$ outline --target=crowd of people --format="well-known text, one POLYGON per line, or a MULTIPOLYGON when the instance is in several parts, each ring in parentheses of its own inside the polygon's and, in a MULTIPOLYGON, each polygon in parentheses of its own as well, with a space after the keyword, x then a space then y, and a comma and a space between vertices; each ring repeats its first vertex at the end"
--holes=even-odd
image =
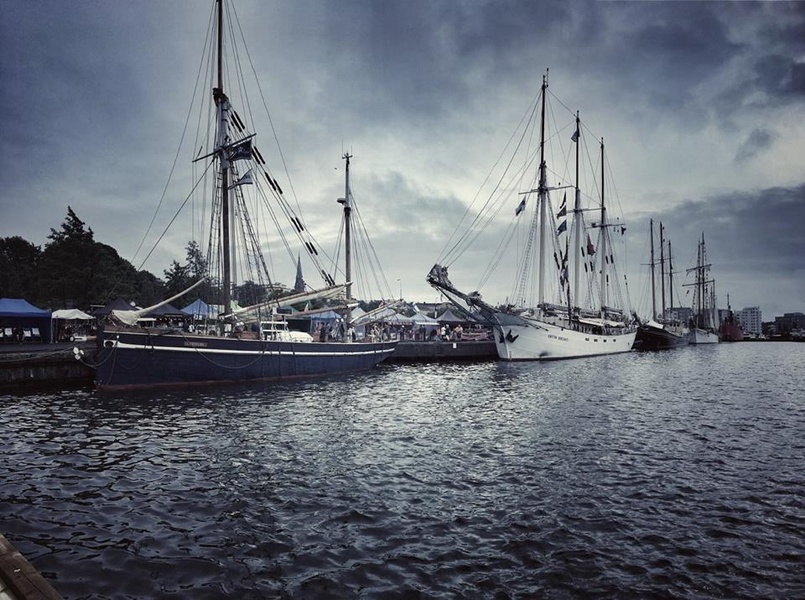
MULTIPOLYGON (((479 325, 467 329, 460 323, 453 326, 449 324, 423 325, 397 325, 377 322, 365 327, 365 340, 370 341, 384 341, 395 339, 406 341, 455 341, 483 339, 487 337, 487 330, 479 325)), ((343 322, 339 322, 335 325, 322 322, 318 322, 312 335, 315 341, 342 341, 346 339, 357 340, 356 330, 352 327, 345 331, 343 322)))

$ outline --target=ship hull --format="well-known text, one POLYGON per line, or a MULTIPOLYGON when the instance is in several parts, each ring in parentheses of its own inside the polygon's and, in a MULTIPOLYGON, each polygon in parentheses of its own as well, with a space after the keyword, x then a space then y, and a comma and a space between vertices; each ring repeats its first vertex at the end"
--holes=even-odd
POLYGON ((720 342, 718 334, 712 331, 700 329, 696 328, 697 329, 692 329, 689 335, 689 343, 695 345, 712 344, 716 344, 720 342))
POLYGON ((664 329, 644 325, 638 328, 635 343, 635 349, 640 350, 659 350, 687 346, 690 342, 688 337, 684 335, 680 335, 664 329))
POLYGON ((636 332, 632 330, 611 334, 592 333, 570 329, 540 321, 518 318, 514 319, 498 314, 496 320, 495 342, 499 358, 508 361, 554 360, 631 352, 634 343, 636 332))
POLYGON ((740 326, 736 323, 730 323, 726 322, 721 325, 720 332, 721 341, 726 342, 734 342, 743 341, 743 332, 740 326))
POLYGON ((392 354, 397 342, 380 342, 372 343, 267 341, 187 335, 172 333, 157 335, 147 332, 105 331, 100 337, 96 360, 96 386, 101 389, 136 388, 290 379, 320 376, 370 369, 392 354))

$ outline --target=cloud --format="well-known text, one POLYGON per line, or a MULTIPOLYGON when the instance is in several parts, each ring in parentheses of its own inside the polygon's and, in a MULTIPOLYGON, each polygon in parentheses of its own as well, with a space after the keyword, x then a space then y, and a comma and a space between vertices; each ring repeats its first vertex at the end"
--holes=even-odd
POLYGON ((734 160, 737 162, 743 162, 753 157, 760 152, 770 147, 772 144, 774 136, 771 132, 761 129, 756 129, 751 132, 749 136, 738 149, 734 160))
MULTIPOLYGON (((662 222, 668 239, 672 241, 676 267, 681 272, 695 265, 697 241, 704 235, 709 259, 719 296, 719 306, 726 304, 726 294, 730 293, 733 306, 762 306, 767 320, 772 316, 801 309, 805 298, 805 264, 801 260, 805 239, 801 225, 805 220, 805 182, 797 186, 771 188, 749 192, 734 192, 713 196, 697 201, 691 200, 667 210, 630 219, 631 265, 646 263, 647 249, 636 254, 634 237, 644 235, 645 243, 637 248, 648 248, 648 219, 653 217, 656 223, 662 222)), ((639 285, 644 275, 632 270, 629 279, 639 285)))
MULTIPOLYGON (((335 239, 343 186, 340 156, 346 147, 354 152, 354 187, 369 232, 388 269, 397 269, 410 293, 431 294, 423 280, 538 87, 548 66, 551 88, 599 135, 606 136, 625 215, 648 213, 681 219, 691 209, 719 253, 725 215, 763 205, 743 197, 799 188, 805 168, 805 100, 803 96, 803 58, 805 54, 805 2, 617 2, 497 0, 458 2, 451 0, 347 0, 335 3, 313 0, 273 3, 239 0, 233 4, 263 93, 250 105, 256 116, 265 101, 272 123, 258 121, 258 144, 288 196, 293 191, 305 219, 325 247, 335 239), (691 198, 723 209, 713 213, 691 198)), ((210 89, 195 89, 197 72, 211 69, 200 58, 203 34, 210 24, 212 4, 186 0, 141 3, 40 0, 5 0, 0 28, 0 70, 3 74, 0 119, 0 236, 20 235, 39 245, 62 220, 69 203, 103 241, 131 259, 160 201, 155 231, 160 231, 185 197, 187 188, 162 196, 182 136, 191 95, 209 96, 210 89)), ((168 233, 169 246, 155 254, 145 267, 159 275, 173 258, 183 259, 185 242, 199 230, 189 227, 168 233)), ((754 257, 757 243, 747 228, 733 233, 747 245, 736 256, 754 257)), ((191 152, 178 156, 175 178, 181 180, 191 152)), ((476 265, 495 248, 474 245, 476 265)), ((756 217, 758 226, 785 227, 756 217)), ((276 278, 293 280, 294 268, 276 278)), ((803 300, 790 288, 791 304, 803 300)), ((750 276, 768 278, 770 269, 763 270, 750 276)), ((696 239, 680 240, 680 252, 696 239)), ((636 233, 632 216, 628 237, 636 233)))

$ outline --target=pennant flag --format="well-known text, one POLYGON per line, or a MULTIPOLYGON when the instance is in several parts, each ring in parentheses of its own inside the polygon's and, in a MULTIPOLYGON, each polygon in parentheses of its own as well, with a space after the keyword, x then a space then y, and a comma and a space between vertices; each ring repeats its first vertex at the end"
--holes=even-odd
POLYGON ((252 170, 251 169, 248 171, 233 184, 229 187, 232 188, 237 187, 237 186, 253 184, 252 170))
POLYGON ((565 220, 560 224, 557 231, 557 235, 558 235, 566 231, 567 227, 567 221, 565 220))
POLYGON ((574 132, 571 138, 571 139, 573 142, 577 142, 578 141, 579 133, 578 127, 574 132))
POLYGON ((591 255, 595 254, 595 248, 591 240, 589 233, 587 235, 587 255, 591 255))
POLYGON ((557 213, 557 218, 561 218, 566 216, 566 194, 565 192, 560 208, 558 215, 557 213))
POLYGON ((522 213, 525 208, 526 203, 526 199, 524 198, 523 198, 518 206, 517 206, 515 214, 517 217, 521 213, 522 213))
POLYGON ((251 139, 248 139, 229 148, 228 159, 231 162, 243 159, 251 159, 252 155, 252 146, 251 139))

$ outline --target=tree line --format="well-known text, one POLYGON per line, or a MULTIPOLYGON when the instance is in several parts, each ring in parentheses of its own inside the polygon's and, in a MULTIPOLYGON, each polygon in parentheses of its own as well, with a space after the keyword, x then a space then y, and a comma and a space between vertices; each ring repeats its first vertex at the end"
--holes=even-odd
MULTIPOLYGON (((210 276, 208 263, 197 243, 193 241, 188 242, 185 263, 174 261, 160 278, 145 270, 138 270, 111 246, 95 241, 93 231, 80 219, 69 205, 66 217, 58 230, 51 228, 44 247, 39 247, 19 236, 0 238, 0 298, 23 298, 37 307, 46 309, 77 308, 88 311, 94 306, 103 305, 116 298, 122 298, 141 307, 151 306, 188 288, 203 277, 205 282, 180 299, 181 307, 199 298, 210 304, 223 303, 219 289, 210 276)), ((275 289, 269 290, 251 280, 235 288, 233 297, 244 307, 292 292, 275 289)), ((366 311, 379 306, 381 301, 359 302, 366 311)), ((324 301, 316 301, 311 304, 316 308, 323 306, 324 301)))
MULTIPOLYGON (((69 205, 67 215, 58 230, 51 228, 44 247, 39 247, 19 236, 0 238, 0 297, 22 298, 39 307, 48 309, 77 308, 88 310, 94 305, 102 305, 118 297, 142 306, 149 306, 184 289, 207 273, 206 263, 196 243, 191 241, 188 246, 188 258, 185 264, 174 261, 162 279, 145 270, 138 270, 111 246, 95 241, 93 231, 80 219, 69 205)), ((199 297, 207 296, 206 301, 216 301, 207 283, 186 299, 188 303, 199 297)))

